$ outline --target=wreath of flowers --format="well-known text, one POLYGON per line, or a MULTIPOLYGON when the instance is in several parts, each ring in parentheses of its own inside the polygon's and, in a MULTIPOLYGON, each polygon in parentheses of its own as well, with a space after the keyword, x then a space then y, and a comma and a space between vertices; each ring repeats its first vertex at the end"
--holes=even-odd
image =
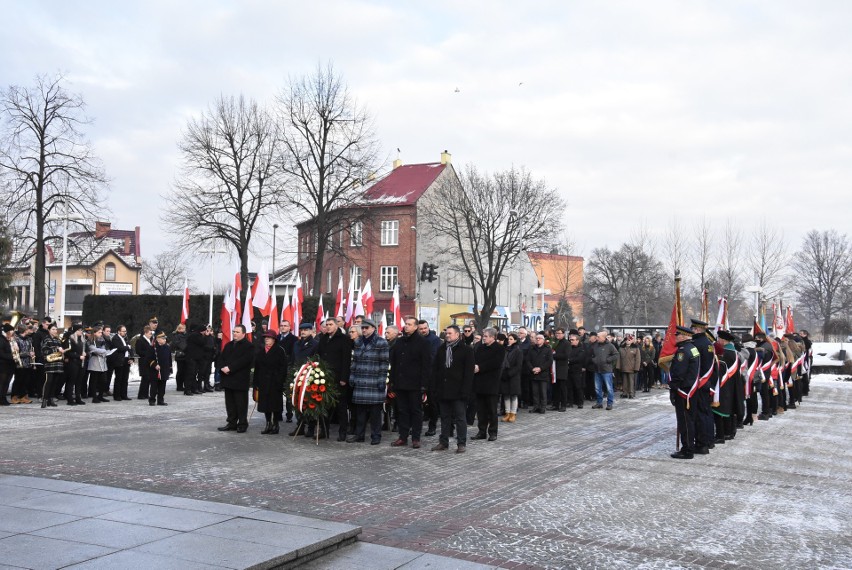
POLYGON ((294 408, 302 414, 303 419, 311 421, 317 420, 327 416, 335 409, 339 399, 339 386, 335 381, 333 372, 319 359, 309 359, 296 372, 290 385, 289 396, 294 408))

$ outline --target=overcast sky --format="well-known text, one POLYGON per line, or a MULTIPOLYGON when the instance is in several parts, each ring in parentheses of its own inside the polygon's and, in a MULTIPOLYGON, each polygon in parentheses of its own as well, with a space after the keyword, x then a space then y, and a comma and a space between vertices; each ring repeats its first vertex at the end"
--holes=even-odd
MULTIPOLYGON (((109 197, 114 228, 142 227, 142 255, 147 258, 172 246, 174 228, 163 227, 158 218, 180 162, 176 145, 187 122, 220 95, 244 94, 267 104, 290 77, 311 72, 319 62, 332 61, 359 101, 372 112, 387 168, 400 147, 405 164, 437 161, 443 148, 451 151, 456 167, 472 163, 487 171, 522 165, 560 191, 568 203, 563 222, 586 257, 595 246, 619 246, 641 222, 660 237, 674 216, 687 226, 704 215, 721 224, 729 216, 746 226, 766 216, 784 228, 792 251, 809 228, 850 230, 848 193, 852 174, 852 2, 714 1, 479 2, 253 1, 51 2, 0 0, 4 23, 0 41, 0 85, 31 85, 35 74, 65 72, 68 89, 82 94, 95 121, 88 132, 111 180, 109 197)), ((209 275, 201 264, 195 282, 206 289, 209 275)))

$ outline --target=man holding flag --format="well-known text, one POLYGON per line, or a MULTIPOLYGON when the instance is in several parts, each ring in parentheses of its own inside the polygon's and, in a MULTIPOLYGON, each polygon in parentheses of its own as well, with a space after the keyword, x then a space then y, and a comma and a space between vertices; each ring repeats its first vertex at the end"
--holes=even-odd
POLYGON ((711 404, 711 387, 716 386, 718 367, 714 347, 715 339, 707 329, 708 325, 705 321, 693 318, 691 319, 692 341, 700 356, 700 371, 697 381, 690 391, 688 405, 696 407, 696 416, 695 437, 696 453, 703 454, 708 454, 710 449, 715 446, 715 426, 711 404))
POLYGON ((692 459, 695 452, 696 408, 688 405, 688 396, 689 392, 699 376, 700 358, 699 351, 692 342, 693 333, 691 329, 677 325, 675 331, 676 351, 671 361, 670 400, 675 407, 678 433, 680 440, 681 448, 670 456, 676 459, 692 459))

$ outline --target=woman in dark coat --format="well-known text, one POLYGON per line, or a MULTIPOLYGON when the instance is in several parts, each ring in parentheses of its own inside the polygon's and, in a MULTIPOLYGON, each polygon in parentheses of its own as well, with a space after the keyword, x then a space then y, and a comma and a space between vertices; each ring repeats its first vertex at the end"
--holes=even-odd
POLYGON ((56 406, 52 398, 54 387, 60 382, 63 372, 63 358, 61 357, 52 361, 48 361, 49 356, 65 352, 58 335, 58 330, 55 323, 51 323, 48 329, 49 335, 42 342, 41 348, 45 361, 44 367, 45 371, 45 383, 42 389, 42 408, 56 406))
POLYGON ((516 421, 519 395, 521 394, 521 376, 523 367, 524 357, 523 353, 518 345, 519 341, 519 336, 514 332, 509 334, 507 338, 506 355, 503 374, 501 378, 501 394, 503 395, 505 412, 506 412, 501 421, 513 423, 516 421))
POLYGON ((283 395, 284 378, 287 370, 287 354, 283 347, 277 343, 276 333, 268 331, 262 335, 264 346, 257 351, 255 360, 254 379, 254 386, 257 391, 257 410, 265 414, 266 426, 261 434, 279 434, 279 428, 278 420, 284 408, 283 395))

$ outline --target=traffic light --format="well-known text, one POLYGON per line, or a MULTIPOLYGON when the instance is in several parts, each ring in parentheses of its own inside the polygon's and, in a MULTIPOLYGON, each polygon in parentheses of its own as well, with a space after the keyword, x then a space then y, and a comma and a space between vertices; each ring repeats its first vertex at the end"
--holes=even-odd
POLYGON ((428 264, 428 273, 427 278, 429 282, 433 282, 436 278, 438 274, 437 271, 438 266, 433 264, 428 264))
POLYGON ((549 313, 545 315, 545 330, 552 329, 555 327, 555 316, 553 313, 549 313))
POLYGON ((425 261, 422 265, 420 275, 420 282, 427 281, 428 270, 429 266, 425 261))

